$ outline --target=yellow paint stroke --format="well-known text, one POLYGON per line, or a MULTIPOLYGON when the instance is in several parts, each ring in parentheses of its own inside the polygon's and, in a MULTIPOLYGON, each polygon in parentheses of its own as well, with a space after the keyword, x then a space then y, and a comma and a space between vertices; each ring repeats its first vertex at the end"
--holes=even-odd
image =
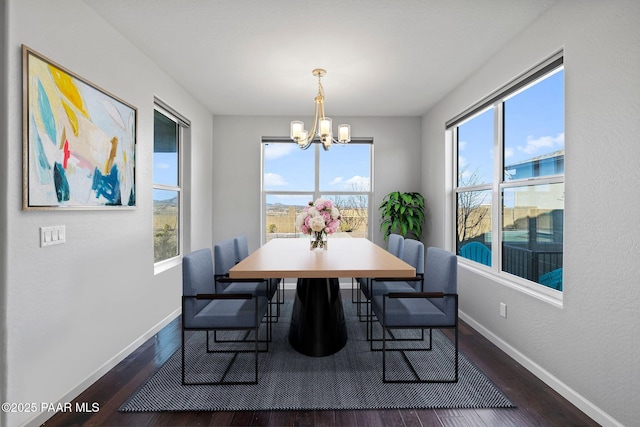
POLYGON ((70 75, 51 65, 49 65, 49 70, 61 94, 65 96, 77 110, 81 112, 85 117, 90 118, 79 90, 73 81, 70 75))
POLYGON ((117 153, 118 139, 117 137, 113 137, 110 142, 111 142, 111 148, 108 159, 106 163, 105 172, 104 170, 104 175, 108 175, 110 172, 113 165, 116 154, 117 153))
POLYGON ((62 130, 62 136, 61 134, 59 149, 61 150, 63 149, 66 138, 66 129, 64 126, 62 130))
POLYGON ((63 100, 62 99, 62 104, 66 114, 68 118, 74 135, 78 137, 78 130, 79 126, 78 123, 78 119, 75 113, 72 108, 68 105, 68 103, 63 100))

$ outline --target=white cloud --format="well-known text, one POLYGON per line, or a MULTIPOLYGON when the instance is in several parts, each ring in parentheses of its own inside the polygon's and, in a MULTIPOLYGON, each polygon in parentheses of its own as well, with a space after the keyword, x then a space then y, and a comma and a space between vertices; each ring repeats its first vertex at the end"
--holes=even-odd
POLYGON ((370 188, 370 177, 362 177, 357 175, 345 180, 343 177, 335 177, 329 184, 333 186, 337 186, 340 185, 340 190, 347 190, 368 191, 370 188))
POLYGON ((168 169, 172 167, 169 164, 165 163, 159 163, 155 165, 156 168, 161 169, 168 169))
POLYGON ((507 159, 513 157, 514 153, 514 152, 513 148, 512 148, 508 147, 510 148, 505 148, 504 156, 506 160, 507 159))
POLYGON ((269 160, 273 160, 279 158, 284 157, 288 155, 292 152, 297 149, 296 144, 275 143, 273 144, 269 144, 265 149, 265 159, 269 160))
POLYGON ((465 157, 461 156, 458 156, 458 169, 461 170, 468 166, 469 163, 468 162, 465 157))
POLYGON ((537 153, 542 149, 548 149, 544 152, 548 152, 550 148, 551 150, 564 146, 564 133, 560 133, 555 137, 549 136, 545 136, 535 139, 531 136, 527 136, 527 142, 526 146, 518 146, 517 149, 529 155, 533 155, 537 153))
POLYGON ((459 141, 458 144, 458 151, 464 151, 466 147, 467 143, 466 141, 459 141))
POLYGON ((353 189, 361 191, 368 191, 370 188, 370 177, 363 177, 356 175, 344 181, 344 188, 349 190, 353 189))
POLYGON ((273 173, 265 173, 264 178, 264 184, 265 188, 268 188, 287 185, 286 181, 281 175, 273 173))

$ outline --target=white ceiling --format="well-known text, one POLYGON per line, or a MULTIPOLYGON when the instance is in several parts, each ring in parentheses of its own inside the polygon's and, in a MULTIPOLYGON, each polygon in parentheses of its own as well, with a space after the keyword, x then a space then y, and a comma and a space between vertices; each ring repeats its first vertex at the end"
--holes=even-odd
POLYGON ((317 91, 317 79, 310 74, 313 68, 326 68, 327 74, 323 81, 327 116, 420 116, 558 0, 326 0, 320 1, 276 0, 83 0, 112 26, 147 55, 214 114, 225 115, 263 115, 312 116, 313 99, 317 91))

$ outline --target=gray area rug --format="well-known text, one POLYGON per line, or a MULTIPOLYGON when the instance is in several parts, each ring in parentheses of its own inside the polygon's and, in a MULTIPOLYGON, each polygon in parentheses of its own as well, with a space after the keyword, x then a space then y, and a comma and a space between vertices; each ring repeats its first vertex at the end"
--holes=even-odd
MULTIPOLYGON (((365 335, 366 331, 365 323, 359 321, 353 304, 347 299, 343 301, 349 337, 347 345, 336 354, 326 357, 309 357, 298 353, 288 344, 288 331, 292 303, 288 302, 283 306, 280 321, 274 325, 274 334, 268 353, 259 354, 259 381, 258 385, 182 386, 181 381, 181 350, 177 351, 144 386, 139 389, 119 410, 123 412, 174 411, 310 410, 479 408, 504 408, 515 407, 491 381, 460 353, 459 358, 459 382, 448 384, 385 384, 382 380, 382 352, 371 352, 365 335)), ((389 352, 387 377, 398 378, 411 375, 404 354, 420 375, 447 377, 453 374, 453 344, 442 334, 434 329, 432 350, 428 352, 389 352)), ((228 354, 207 354, 205 350, 205 332, 188 332, 187 337, 187 377, 191 380, 218 380, 230 361, 228 354)), ((240 353, 231 365, 227 380, 251 379, 253 375, 253 354, 240 353)), ((396 343, 404 345, 428 345, 428 333, 423 343, 410 342, 396 343)), ((215 344, 229 346, 238 344, 215 344)))

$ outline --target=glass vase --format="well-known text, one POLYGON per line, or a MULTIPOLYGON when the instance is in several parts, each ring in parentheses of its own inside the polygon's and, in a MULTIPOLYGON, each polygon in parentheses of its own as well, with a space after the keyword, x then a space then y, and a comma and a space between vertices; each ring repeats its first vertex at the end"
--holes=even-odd
POLYGON ((328 237, 326 232, 322 231, 318 232, 311 232, 310 237, 310 250, 327 250, 328 246, 328 237))

